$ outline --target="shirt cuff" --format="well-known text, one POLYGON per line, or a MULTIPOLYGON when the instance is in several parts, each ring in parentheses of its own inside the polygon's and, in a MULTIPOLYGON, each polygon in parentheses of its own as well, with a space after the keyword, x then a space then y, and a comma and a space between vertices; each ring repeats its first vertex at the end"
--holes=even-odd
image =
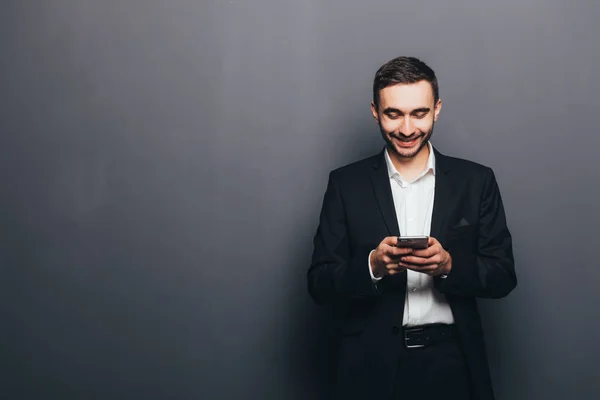
POLYGON ((372 250, 369 254, 368 259, 368 267, 371 278, 373 283, 375 283, 379 282, 382 278, 383 277, 375 277, 372 270, 370 260, 371 254, 376 250, 372 250))

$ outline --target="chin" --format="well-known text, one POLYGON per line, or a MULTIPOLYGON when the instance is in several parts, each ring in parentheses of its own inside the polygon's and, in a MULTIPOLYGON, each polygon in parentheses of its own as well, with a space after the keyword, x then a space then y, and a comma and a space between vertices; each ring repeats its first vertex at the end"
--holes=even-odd
POLYGON ((421 137, 412 147, 401 147, 396 143, 392 141, 392 146, 396 153, 398 155, 403 158, 412 158, 416 156, 424 146, 423 141, 421 137))
POLYGON ((419 153, 417 152, 419 151, 415 150, 400 149, 400 151, 399 152, 397 148, 396 151, 397 155, 398 155, 403 158, 413 158, 419 153))

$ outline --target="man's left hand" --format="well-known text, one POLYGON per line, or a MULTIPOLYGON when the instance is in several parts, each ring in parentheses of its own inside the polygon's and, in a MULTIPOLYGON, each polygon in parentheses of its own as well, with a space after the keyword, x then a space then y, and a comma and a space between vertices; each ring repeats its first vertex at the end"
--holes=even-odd
POLYGON ((432 276, 437 276, 443 274, 448 275, 452 267, 452 259, 450 255, 442 246, 436 238, 429 237, 428 249, 414 250, 412 254, 401 258, 399 265, 406 268, 432 276))

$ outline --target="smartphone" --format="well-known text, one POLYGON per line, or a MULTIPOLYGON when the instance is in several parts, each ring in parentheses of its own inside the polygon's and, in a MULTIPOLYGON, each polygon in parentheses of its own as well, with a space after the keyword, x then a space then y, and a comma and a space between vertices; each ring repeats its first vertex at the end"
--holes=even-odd
POLYGON ((398 241, 396 246, 399 247, 418 249, 426 249, 428 246, 428 236, 401 236, 397 237, 398 241))

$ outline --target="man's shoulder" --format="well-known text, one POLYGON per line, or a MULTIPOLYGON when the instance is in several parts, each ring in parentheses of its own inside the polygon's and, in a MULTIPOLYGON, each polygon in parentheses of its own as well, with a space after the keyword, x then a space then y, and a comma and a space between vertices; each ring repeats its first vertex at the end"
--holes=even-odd
POLYGON ((330 174, 331 178, 342 179, 351 178, 355 179, 359 176, 366 174, 381 163, 385 166, 385 163, 382 152, 350 163, 337 168, 331 171, 330 174))
MULTIPOLYGON (((445 170, 452 170, 461 174, 465 177, 483 178, 489 174, 493 175, 493 171, 489 166, 470 160, 441 153, 436 149, 436 162, 439 168, 445 170)), ((343 181, 348 179, 355 180, 362 176, 366 176, 375 168, 381 167, 386 168, 383 150, 375 155, 355 161, 337 168, 330 172, 330 178, 343 181)))
POLYGON ((436 152, 436 162, 441 169, 446 169, 455 171, 466 176, 483 177, 488 174, 493 173, 491 168, 488 166, 471 160, 443 154, 436 152))

